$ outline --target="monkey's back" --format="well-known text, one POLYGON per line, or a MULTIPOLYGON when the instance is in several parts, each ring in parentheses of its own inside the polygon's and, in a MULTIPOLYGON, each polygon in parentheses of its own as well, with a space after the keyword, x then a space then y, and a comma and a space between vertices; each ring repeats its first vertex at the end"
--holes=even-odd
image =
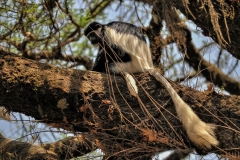
POLYGON ((129 23, 116 21, 112 21, 114 22, 111 22, 105 25, 108 26, 106 27, 112 28, 118 32, 120 33, 131 34, 138 37, 140 39, 145 42, 146 42, 146 40, 143 33, 140 28, 135 26, 135 25, 129 23))

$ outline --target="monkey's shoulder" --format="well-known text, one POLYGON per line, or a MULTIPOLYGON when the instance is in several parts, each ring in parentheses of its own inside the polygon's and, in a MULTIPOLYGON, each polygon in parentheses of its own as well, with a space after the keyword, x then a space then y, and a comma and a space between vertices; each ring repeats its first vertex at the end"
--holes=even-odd
POLYGON ((120 33, 129 34, 135 36, 145 42, 146 42, 145 36, 144 35, 141 29, 138 27, 132 24, 124 22, 116 21, 112 21, 114 22, 111 22, 105 25, 105 26, 115 30, 116 32, 120 33))

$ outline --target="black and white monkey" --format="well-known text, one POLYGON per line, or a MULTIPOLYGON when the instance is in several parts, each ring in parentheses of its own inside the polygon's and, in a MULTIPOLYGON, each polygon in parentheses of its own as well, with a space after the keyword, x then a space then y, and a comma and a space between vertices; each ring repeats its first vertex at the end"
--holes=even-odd
POLYGON ((199 147, 209 149, 213 146, 218 145, 218 141, 215 137, 214 130, 214 125, 203 122, 183 100, 179 96, 166 79, 154 69, 150 50, 141 29, 132 24, 121 22, 112 22, 104 25, 97 22, 93 22, 85 29, 84 34, 91 42, 95 46, 99 46, 99 50, 94 66, 92 70, 105 73, 109 68, 110 73, 119 73, 123 74, 124 78, 126 79, 127 85, 131 95, 138 96, 138 91, 135 80, 130 73, 148 72, 164 85, 169 93, 174 103, 178 116, 184 127, 190 140, 199 147))

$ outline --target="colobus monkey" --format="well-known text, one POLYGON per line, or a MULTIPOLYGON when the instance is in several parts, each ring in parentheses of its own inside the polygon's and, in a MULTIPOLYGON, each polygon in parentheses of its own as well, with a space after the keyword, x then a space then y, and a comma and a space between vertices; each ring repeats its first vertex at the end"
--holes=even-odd
POLYGON ((131 95, 138 96, 138 92, 135 80, 133 78, 130 73, 148 72, 164 85, 169 93, 173 101, 179 118, 187 132, 188 137, 193 143, 199 147, 209 149, 213 146, 218 145, 218 140, 216 140, 214 133, 214 126, 210 124, 207 124, 200 119, 187 104, 183 101, 165 78, 154 69, 150 50, 147 44, 144 36, 141 30, 137 27, 131 24, 122 22, 112 22, 105 25, 101 24, 97 22, 93 22, 85 29, 84 34, 91 42, 95 46, 99 46, 99 50, 94 66, 92 70, 100 72, 107 72, 107 65, 111 73, 122 73, 126 80, 131 95))

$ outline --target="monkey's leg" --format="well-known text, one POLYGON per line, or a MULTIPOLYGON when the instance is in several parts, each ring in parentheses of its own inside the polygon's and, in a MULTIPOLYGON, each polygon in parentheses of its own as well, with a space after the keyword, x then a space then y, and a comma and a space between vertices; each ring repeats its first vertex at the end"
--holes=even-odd
POLYGON ((125 78, 129 92, 130 92, 130 95, 137 97, 138 93, 138 89, 136 85, 136 82, 132 76, 132 75, 127 72, 123 72, 123 77, 125 78))
POLYGON ((159 73, 153 68, 153 69, 148 70, 151 75, 152 75, 165 86, 171 97, 174 103, 178 116, 184 127, 190 140, 196 145, 202 148, 206 148, 210 150, 211 146, 215 146, 219 143, 217 139, 215 138, 214 131, 215 126, 212 124, 207 124, 200 119, 194 112, 181 98, 172 87, 170 83, 159 73))

